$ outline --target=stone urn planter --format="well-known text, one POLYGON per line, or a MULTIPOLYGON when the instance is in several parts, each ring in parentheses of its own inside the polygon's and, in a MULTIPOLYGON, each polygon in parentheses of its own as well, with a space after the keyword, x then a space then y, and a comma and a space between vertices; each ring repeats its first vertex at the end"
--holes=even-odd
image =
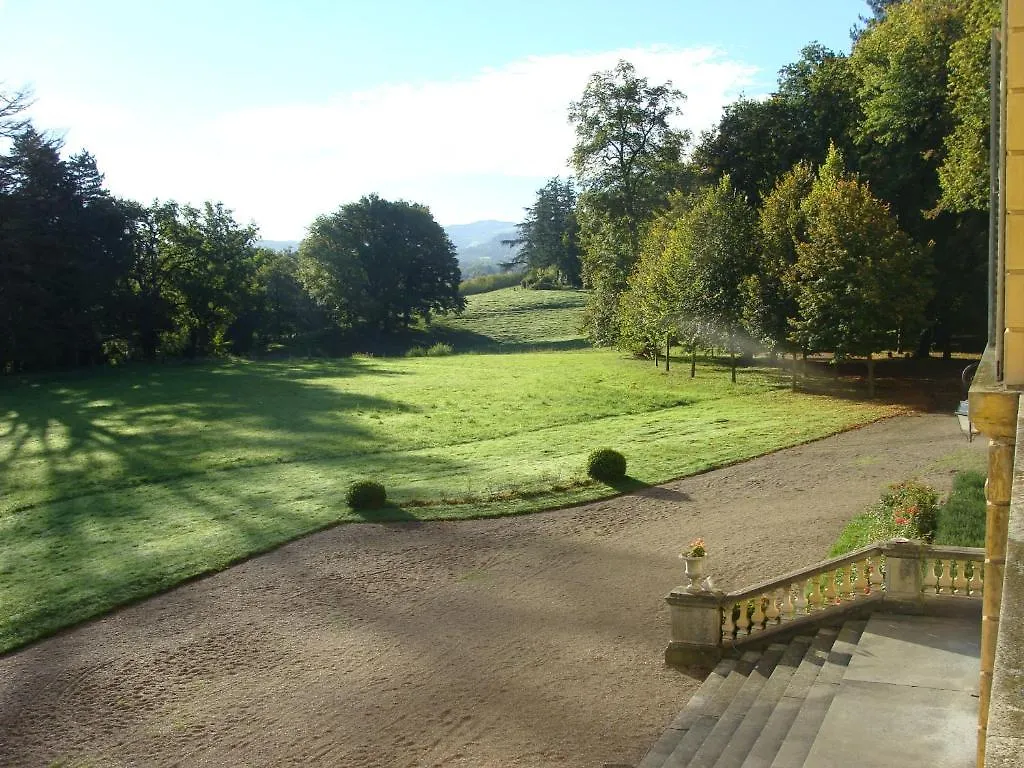
POLYGON ((703 591, 706 577, 705 568, 706 556, 682 556, 685 566, 685 575, 688 580, 686 588, 688 592, 694 592, 703 591))

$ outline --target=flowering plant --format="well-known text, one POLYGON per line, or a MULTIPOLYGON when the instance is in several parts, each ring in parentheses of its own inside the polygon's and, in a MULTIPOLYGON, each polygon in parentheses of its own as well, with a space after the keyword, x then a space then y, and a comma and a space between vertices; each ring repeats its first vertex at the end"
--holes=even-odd
POLYGON ((933 489, 915 480, 891 485, 880 501, 872 509, 876 520, 874 539, 900 538, 930 540, 934 535, 937 525, 938 496, 933 489))
POLYGON ((684 558, 695 557, 702 557, 706 556, 706 552, 705 543, 703 538, 697 538, 690 542, 689 548, 683 551, 680 556, 684 558))

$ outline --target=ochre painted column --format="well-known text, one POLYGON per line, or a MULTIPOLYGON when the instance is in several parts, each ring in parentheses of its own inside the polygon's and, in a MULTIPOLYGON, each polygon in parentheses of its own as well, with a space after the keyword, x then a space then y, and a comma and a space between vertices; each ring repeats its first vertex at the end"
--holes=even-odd
POLYGON ((986 557, 984 567, 984 585, 979 693, 977 764, 980 768, 984 765, 984 749, 987 727, 1006 557, 1008 519, 1012 482, 1017 423, 1018 393, 999 386, 995 380, 994 352, 990 347, 983 358, 970 393, 970 411, 972 420, 989 439, 988 468, 986 487, 986 557))

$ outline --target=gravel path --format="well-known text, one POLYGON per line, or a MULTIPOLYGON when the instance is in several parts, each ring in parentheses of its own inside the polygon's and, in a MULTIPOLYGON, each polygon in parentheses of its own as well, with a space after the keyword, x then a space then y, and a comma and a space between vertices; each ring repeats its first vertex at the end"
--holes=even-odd
POLYGON ((571 509, 516 518, 448 523, 343 526, 315 535, 0 659, 0 765, 7 766, 588 766, 636 762, 700 682, 697 670, 679 672, 663 666, 668 620, 662 597, 681 577, 677 549, 698 534, 708 541, 710 570, 721 588, 737 587, 821 559, 846 520, 877 498, 884 484, 916 475, 946 490, 954 469, 983 462, 983 441, 968 446, 948 414, 903 417, 646 491, 571 509))

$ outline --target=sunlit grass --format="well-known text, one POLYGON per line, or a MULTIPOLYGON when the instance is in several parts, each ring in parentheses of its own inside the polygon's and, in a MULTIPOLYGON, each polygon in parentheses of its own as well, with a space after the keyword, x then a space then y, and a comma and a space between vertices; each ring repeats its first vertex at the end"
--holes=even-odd
POLYGON ((493 348, 542 347, 556 346, 560 348, 586 346, 581 328, 588 292, 580 290, 565 290, 551 291, 508 288, 468 297, 466 311, 459 317, 440 318, 435 322, 436 330, 472 333, 472 339, 464 339, 456 348, 489 347, 493 348))
POLYGON ((631 487, 660 482, 832 433, 894 412, 891 406, 794 393, 769 370, 743 370, 738 385, 729 384, 727 370, 706 365, 692 381, 682 366, 671 374, 611 351, 585 351, 399 359, 357 359, 322 362, 239 362, 141 367, 3 382, 0 394, 0 649, 8 649, 55 630, 332 523, 367 519, 434 519, 516 514, 599 498, 619 492, 581 476, 585 457, 594 447, 611 446, 627 455, 631 487), (360 517, 343 506, 345 486, 363 476, 382 480, 394 505, 370 517, 360 517))

